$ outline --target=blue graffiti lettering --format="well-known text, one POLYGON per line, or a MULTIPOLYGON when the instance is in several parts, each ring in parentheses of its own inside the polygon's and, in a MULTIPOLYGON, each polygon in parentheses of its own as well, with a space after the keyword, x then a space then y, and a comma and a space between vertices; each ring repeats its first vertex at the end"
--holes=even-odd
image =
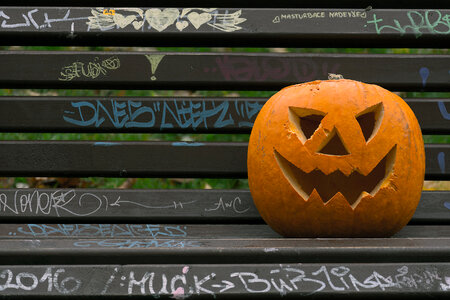
POLYGON ((71 237, 78 237, 83 236, 108 238, 123 237, 160 238, 187 237, 186 227, 179 225, 168 225, 146 224, 142 225, 138 224, 28 224, 17 228, 17 233, 30 236, 37 237, 62 236, 71 237))
MULTIPOLYGON (((95 127, 99 127, 107 120, 103 116, 104 114, 115 128, 124 128, 122 127, 130 128, 143 127, 145 128, 154 126, 155 122, 155 114, 152 108, 148 107, 142 107, 142 102, 129 101, 125 102, 120 102, 115 100, 111 100, 111 112, 101 101, 97 100, 95 106, 93 103, 86 101, 72 102, 70 105, 78 110, 79 119, 75 119, 66 115, 62 117, 67 122, 79 126, 89 126, 95 124, 95 127), (140 122, 136 120, 140 117, 142 117, 145 113, 145 122, 140 122)), ((71 111, 65 111, 67 115, 71 111)))
POLYGON ((235 123, 230 114, 228 120, 224 120, 228 110, 229 104, 225 101, 216 107, 213 101, 213 109, 207 109, 204 101, 200 103, 195 103, 191 101, 183 101, 182 106, 179 108, 177 101, 172 101, 175 111, 171 109, 168 102, 163 102, 163 108, 161 125, 161 129, 166 128, 172 128, 175 126, 171 123, 167 123, 166 118, 167 111, 172 117, 172 118, 180 128, 193 128, 194 130, 203 123, 204 127, 207 128, 207 119, 216 116, 219 112, 220 114, 214 125, 215 128, 221 128, 235 123), (187 106, 183 106, 188 102, 187 106))
POLYGON ((241 101, 234 101, 234 105, 230 105, 232 101, 204 101, 200 100, 168 101, 154 102, 146 105, 139 101, 128 100, 124 101, 112 100, 108 102, 97 100, 95 101, 85 101, 71 102, 71 106, 73 110, 64 110, 63 120, 69 123, 78 126, 93 126, 97 127, 111 125, 116 128, 150 128, 158 126, 160 130, 165 129, 170 129, 176 126, 180 128, 191 128, 195 130, 199 127, 208 128, 208 124, 213 123, 213 128, 222 128, 236 124, 240 127, 252 127, 255 119, 263 104, 261 102, 241 101), (238 115, 238 121, 233 118, 234 114, 238 115))
POLYGON ((204 143, 192 142, 174 142, 173 141, 172 146, 179 146, 196 147, 205 145, 204 143))
POLYGON ((131 112, 131 117, 130 122, 125 123, 126 128, 143 128, 150 127, 154 126, 155 122, 155 114, 153 110, 149 107, 142 106, 142 102, 135 102, 130 100, 129 102, 128 100, 128 111, 131 112), (149 113, 151 116, 150 121, 146 122, 139 122, 135 121, 136 119, 142 115, 147 114, 145 113, 149 113), (137 108, 133 113, 133 108, 137 108))
MULTIPOLYGON (((243 116, 244 115, 245 115, 250 119, 251 119, 258 114, 264 104, 257 102, 245 102, 245 103, 241 109, 242 109, 243 116), (244 110, 245 107, 245 112, 244 110)), ((252 122, 242 121, 237 125, 240 127, 252 127, 253 125, 253 123, 252 122)))
POLYGON ((100 146, 107 147, 116 146, 120 145, 120 143, 114 142, 95 142, 94 145, 96 146, 100 146))
POLYGON ((440 170, 441 170, 441 173, 445 174, 445 154, 444 152, 440 152, 437 157, 440 170))
MULTIPOLYGON (((77 108, 79 113, 80 119, 81 120, 74 119, 63 115, 63 119, 67 122, 75 125, 82 126, 89 126, 95 123, 97 118, 98 118, 98 114, 95 114, 96 110, 95 106, 91 103, 87 101, 81 101, 77 102, 73 102, 71 103, 72 107, 77 108), (89 120, 85 120, 84 117, 86 113, 83 113, 82 108, 89 108, 93 110, 94 112, 94 116, 89 120)), ((74 112, 68 111, 63 112, 67 114, 67 113, 74 114, 74 112)))
POLYGON ((444 102, 443 101, 439 101, 438 104, 439 109, 441 114, 445 120, 450 120, 450 114, 447 110, 444 102))
POLYGON ((200 247, 199 241, 183 240, 133 240, 129 239, 125 240, 115 239, 113 240, 91 240, 77 241, 72 244, 76 247, 84 248, 95 247, 102 247, 125 248, 175 248, 196 247, 200 247))
POLYGON ((216 109, 211 112, 212 114, 213 115, 218 112, 220 111, 221 112, 217 120, 214 125, 215 128, 221 128, 234 124, 234 122, 230 114, 228 114, 228 118, 226 121, 225 118, 226 117, 229 107, 229 103, 227 102, 222 102, 216 109))
POLYGON ((425 87, 426 85, 427 80, 430 74, 430 72, 428 68, 426 67, 422 67, 421 69, 420 67, 419 73, 422 79, 422 86, 425 87))

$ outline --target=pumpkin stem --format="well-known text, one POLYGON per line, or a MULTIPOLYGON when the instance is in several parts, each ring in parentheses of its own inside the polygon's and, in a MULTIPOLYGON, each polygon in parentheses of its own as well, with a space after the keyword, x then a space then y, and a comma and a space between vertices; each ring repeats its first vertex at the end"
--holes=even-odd
POLYGON ((344 79, 343 75, 339 74, 328 73, 328 80, 335 80, 344 79))

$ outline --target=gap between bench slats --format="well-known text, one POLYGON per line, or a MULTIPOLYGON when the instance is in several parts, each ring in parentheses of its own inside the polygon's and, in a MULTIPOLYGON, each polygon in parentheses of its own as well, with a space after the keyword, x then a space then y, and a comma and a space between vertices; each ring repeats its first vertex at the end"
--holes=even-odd
MULTIPOLYGON (((46 176, 77 177, 95 176, 118 177, 174 177, 247 178, 247 143, 230 143, 176 142, 141 142, 61 141, 1 141, 0 146, 0 176, 46 176)), ((426 179, 450 179, 450 144, 425 144, 426 160, 426 179)))
MULTIPOLYGON (((168 223, 224 223, 247 224, 263 222, 253 203, 250 192, 246 190, 145 190, 134 189, 122 190, 91 189, 1 189, 0 194, 0 221, 5 222, 49 222, 53 223, 74 222, 88 223, 93 222, 133 223, 138 222, 167 224, 168 223)), ((410 224, 450 224, 450 191, 423 191, 419 204, 410 224)), ((117 230, 123 228, 119 226, 117 230)))
POLYGON ((132 296, 139 297, 160 297, 175 298, 174 295, 197 299, 196 296, 224 299, 236 299, 245 296, 260 299, 299 299, 303 297, 318 299, 386 299, 421 299, 425 298, 444 299, 448 296, 448 283, 446 279, 450 269, 450 264, 439 262, 430 264, 416 263, 391 263, 387 264, 357 263, 338 264, 328 263, 257 264, 239 264, 235 262, 227 265, 209 264, 152 265, 148 264, 128 265, 111 264, 107 265, 53 265, 25 266, 9 265, 2 267, 0 271, 10 275, 13 281, 19 277, 20 285, 16 288, 7 288, 1 293, 11 299, 26 299, 33 295, 55 299, 72 296, 85 297, 108 297, 116 299, 128 299, 132 296), (21 282, 23 278, 36 283, 31 285, 25 280, 21 282))
MULTIPOLYGON (((254 121, 261 108, 268 98, 223 98, 201 97, 153 97, 149 98, 135 97, 0 97, 0 130, 6 132, 149 132, 160 133, 164 132, 211 133, 250 133, 254 121)), ((404 99, 413 110, 419 121, 423 134, 450 134, 450 99, 438 99, 434 98, 424 99, 404 99)))
POLYGON ((308 9, 276 8, 233 8, 199 9, 196 4, 187 11, 181 8, 159 9, 142 8, 126 9, 106 7, 0 7, 0 36, 2 43, 34 45, 125 45, 182 46, 211 46, 320 47, 330 47, 329 41, 333 39, 333 47, 445 47, 450 45, 450 39, 444 34, 449 26, 446 22, 450 14, 450 9, 431 10, 414 8, 406 9, 380 9, 371 2, 371 6, 360 4, 351 9, 307 8, 308 9))
POLYGON ((279 90, 288 85, 320 79, 327 79, 329 73, 341 74, 346 78, 380 85, 390 90, 437 91, 450 91, 448 60, 450 55, 332 54, 276 53, 205 53, 107 52, 3 51, 0 55, 0 88, 61 88, 104 89, 190 89, 279 90))

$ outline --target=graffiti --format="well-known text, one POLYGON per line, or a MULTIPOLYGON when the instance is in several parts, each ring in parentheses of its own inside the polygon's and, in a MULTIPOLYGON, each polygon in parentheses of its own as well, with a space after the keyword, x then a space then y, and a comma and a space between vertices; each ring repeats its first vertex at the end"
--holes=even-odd
POLYGON ((419 73, 421 77, 422 81, 422 86, 425 88, 427 81, 428 78, 430 74, 430 70, 426 67, 422 67, 421 69, 420 67, 419 73))
POLYGON ((335 11, 333 12, 329 12, 328 14, 329 18, 367 18, 367 12, 363 11, 335 11))
POLYGON ((372 271, 367 275, 354 275, 350 267, 346 266, 339 266, 333 267, 321 266, 314 269, 295 266, 279 266, 281 267, 257 272, 243 267, 233 271, 219 273, 218 270, 214 272, 198 274, 189 270, 181 274, 171 275, 154 271, 144 273, 138 277, 137 272, 131 270, 125 280, 129 295, 136 294, 157 296, 171 294, 182 294, 184 298, 194 295, 200 295, 204 294, 215 295, 223 293, 240 293, 244 291, 251 294, 277 293, 283 296, 295 292, 304 295, 310 295, 325 291, 343 292, 347 291, 360 292, 377 290, 381 291, 406 289, 413 290, 424 289, 428 290, 442 283, 442 279, 436 270, 431 269, 420 272, 410 272, 408 267, 404 266, 398 268, 394 274, 382 274, 384 272, 372 271))
POLYGON ((113 9, 104 9, 103 12, 104 15, 115 15, 115 10, 113 9))
MULTIPOLYGON (((327 62, 319 63, 312 59, 308 58, 299 58, 294 59, 275 57, 245 57, 225 55, 225 56, 216 58, 218 70, 226 81, 255 81, 278 80, 295 78, 298 82, 314 80, 321 76, 327 78, 328 73, 339 73, 340 64, 336 63, 329 66, 327 62)), ((203 70, 205 73, 217 71, 217 69, 208 69, 203 70)))
POLYGON ((123 207, 138 207, 148 209, 152 209, 163 210, 168 209, 173 210, 182 209, 186 206, 193 204, 198 200, 180 201, 174 201, 170 203, 162 205, 151 205, 142 203, 138 201, 134 201, 122 199, 120 195, 114 195, 112 199, 105 194, 100 193, 88 192, 78 193, 74 190, 57 190, 50 192, 37 190, 18 190, 13 193, 0 193, 0 215, 4 214, 21 215, 54 215, 59 216, 64 215, 68 215, 80 217, 101 214, 112 209, 123 210, 123 207))
POLYGON ((378 18, 376 14, 373 14, 373 19, 368 21, 367 24, 373 24, 377 34, 380 34, 384 32, 397 32, 403 35, 408 32, 414 33, 416 37, 421 37, 424 33, 437 34, 450 34, 450 14, 445 14, 445 15, 438 10, 427 10, 422 12, 418 11, 409 11, 406 13, 408 21, 402 24, 398 19, 393 19, 391 25, 387 25, 388 20, 378 18))
POLYGON ((324 11, 314 11, 298 13, 289 13, 277 15, 271 22, 276 24, 283 22, 287 20, 306 20, 311 19, 315 21, 318 19, 333 18, 367 18, 367 13, 364 11, 358 11, 354 10, 348 11, 341 10, 339 11, 329 11, 328 13, 324 11))
POLYGON ((95 57, 93 61, 86 63, 81 62, 77 61, 67 66, 63 67, 60 73, 60 77, 58 79, 62 81, 70 81, 76 78, 84 77, 89 78, 95 79, 101 75, 107 75, 109 70, 115 70, 120 68, 120 61, 117 56, 113 56, 100 61, 99 57, 95 57))
POLYGON ((17 233, 27 236, 31 236, 36 238, 57 236, 72 237, 99 237, 108 238, 131 237, 136 238, 140 237, 161 238, 187 237, 186 226, 181 225, 137 224, 26 224, 17 228, 17 233))
POLYGON ((445 153, 443 152, 439 152, 437 157, 439 168, 442 174, 445 174, 445 168, 446 170, 445 161, 445 153))
POLYGON ((306 13, 307 12, 300 14, 281 14, 280 17, 281 20, 285 20, 306 19, 321 18, 325 18, 325 12, 310 12, 306 13))
POLYGON ((177 8, 166 8, 162 9, 156 8, 152 8, 145 10, 138 8, 115 8, 113 14, 104 14, 104 8, 91 9, 91 16, 89 16, 87 24, 90 30, 98 30, 105 31, 117 28, 125 28, 131 25, 136 30, 145 29, 144 23, 148 23, 148 29, 153 29, 161 33, 173 24, 178 31, 182 31, 191 24, 197 30, 205 24, 215 29, 226 32, 231 32, 243 29, 239 25, 247 20, 241 17, 242 11, 238 10, 231 13, 227 10, 223 13, 219 13, 219 9, 213 8, 185 8, 181 10, 177 8))
POLYGON ((159 64, 164 57, 165 55, 156 54, 153 54, 149 55, 145 55, 145 56, 148 60, 151 66, 151 71, 152 77, 151 75, 151 80, 155 80, 157 79, 155 75, 154 75, 156 71, 159 64))
POLYGON ((445 277, 445 281, 444 283, 440 283, 441 289, 444 291, 450 291, 450 277, 445 277))
POLYGON ((70 215, 81 216, 87 216, 95 213, 102 207, 103 199, 100 197, 91 193, 84 193, 78 196, 74 190, 63 191, 59 190, 52 192, 43 192, 36 190, 25 192, 19 190, 15 192, 13 197, 9 197, 6 193, 0 193, 0 212, 8 212, 17 215, 23 214, 48 215, 54 212, 58 216, 62 213, 66 213, 70 215), (74 202, 78 202, 77 209, 69 208, 72 201, 74 202), (88 204, 85 209, 84 204, 88 204))
MULTIPOLYGON (((15 29, 27 27, 33 27, 38 30, 48 28, 52 28, 52 24, 53 25, 60 23, 66 23, 73 24, 78 21, 83 21, 88 20, 88 16, 84 17, 70 17, 71 11, 72 10, 68 9, 63 13, 64 17, 60 18, 50 18, 47 12, 42 13, 39 9, 32 9, 24 13, 20 14, 21 20, 11 20, 11 17, 4 10, 0 10, 0 20, 3 19, 3 20, 0 24, 1 28, 11 29, 15 29)), ((60 14, 61 10, 57 13, 60 14)))
POLYGON ((220 210, 225 211, 230 210, 234 212, 234 213, 241 214, 246 212, 251 208, 247 206, 242 207, 243 205, 242 201, 239 197, 235 197, 235 198, 229 201, 224 201, 221 196, 221 198, 217 201, 219 202, 214 203, 212 208, 205 208, 205 212, 206 210, 207 212, 220 210))
POLYGON ((439 110, 442 116, 445 120, 450 120, 450 112, 448 112, 447 107, 446 109, 445 102, 443 101, 439 101, 438 104, 439 110))
POLYGON ((198 100, 175 101, 157 101, 144 103, 140 101, 135 101, 129 100, 121 101, 113 99, 109 101, 83 101, 71 102, 71 106, 73 110, 68 110, 64 111, 63 119, 68 123, 79 126, 94 126, 98 128, 102 126, 111 125, 115 128, 148 128, 159 127, 159 130, 174 128, 191 128, 195 130, 201 127, 208 128, 209 125, 215 128, 222 128, 235 125, 242 127, 252 127, 255 118, 264 103, 259 102, 243 101, 224 101, 210 102, 198 100))
POLYGON ((388 295, 404 292, 409 294, 443 296, 450 288, 450 278, 447 274, 448 267, 438 267, 419 265, 404 266, 395 264, 390 266, 362 265, 322 265, 308 264, 280 265, 220 265, 125 265, 91 266, 87 265, 73 266, 17 266, 0 269, 0 295, 24 295, 38 292, 41 296, 62 294, 95 297, 96 295, 169 297, 177 299, 183 299, 193 296, 230 296, 237 294, 251 296, 291 296, 296 297, 335 293, 344 293, 350 296, 384 293, 388 295))
POLYGON ((178 240, 170 239, 172 240, 162 239, 141 240, 129 239, 124 240, 122 239, 100 240, 90 240, 84 240, 74 242, 73 245, 80 248, 100 247, 105 248, 129 248, 127 249, 136 248, 176 248, 197 247, 201 246, 198 241, 188 240, 178 240))
POLYGON ((81 280, 71 277, 66 277, 61 281, 61 276, 66 272, 64 268, 57 268, 55 272, 50 266, 42 276, 34 274, 30 272, 21 272, 14 276, 13 270, 7 269, 3 269, 0 273, 0 278, 5 279, 5 283, 0 283, 0 292, 10 289, 14 290, 31 291, 35 290, 39 285, 46 285, 48 293, 55 291, 61 294, 71 294, 75 292, 80 288, 82 283, 81 280))
POLYGON ((81 8, 73 9, 64 8, 56 9, 47 8, 46 10, 35 8, 27 10, 14 9, 0 10, 0 28, 11 29, 25 28, 28 27, 40 30, 57 26, 64 30, 62 24, 66 23, 73 27, 76 23, 79 28, 83 27, 87 31, 105 31, 122 29, 131 27, 135 30, 154 30, 161 32, 174 25, 175 30, 181 31, 190 26, 197 30, 204 25, 206 25, 216 30, 227 32, 231 32, 243 29, 240 25, 248 19, 241 17, 243 10, 238 10, 231 12, 225 9, 209 8, 185 8, 181 9, 173 8, 167 8, 163 9, 155 8, 146 9, 136 8, 117 8, 111 9, 99 7, 100 8, 88 9, 81 8), (55 15, 58 17, 49 18, 49 14, 55 15))

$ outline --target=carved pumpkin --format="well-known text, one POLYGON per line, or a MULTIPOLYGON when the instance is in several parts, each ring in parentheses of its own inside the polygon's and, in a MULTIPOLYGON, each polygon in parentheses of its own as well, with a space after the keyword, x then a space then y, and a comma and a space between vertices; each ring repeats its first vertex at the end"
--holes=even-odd
POLYGON ((406 225, 413 215, 420 199, 425 169, 424 145, 420 128, 412 111, 400 97, 378 86, 350 80, 328 80, 311 82, 288 87, 275 94, 264 106, 257 117, 250 138, 248 153, 248 174, 251 193, 256 206, 262 217, 273 229, 284 236, 294 237, 379 237, 392 235, 406 225))

